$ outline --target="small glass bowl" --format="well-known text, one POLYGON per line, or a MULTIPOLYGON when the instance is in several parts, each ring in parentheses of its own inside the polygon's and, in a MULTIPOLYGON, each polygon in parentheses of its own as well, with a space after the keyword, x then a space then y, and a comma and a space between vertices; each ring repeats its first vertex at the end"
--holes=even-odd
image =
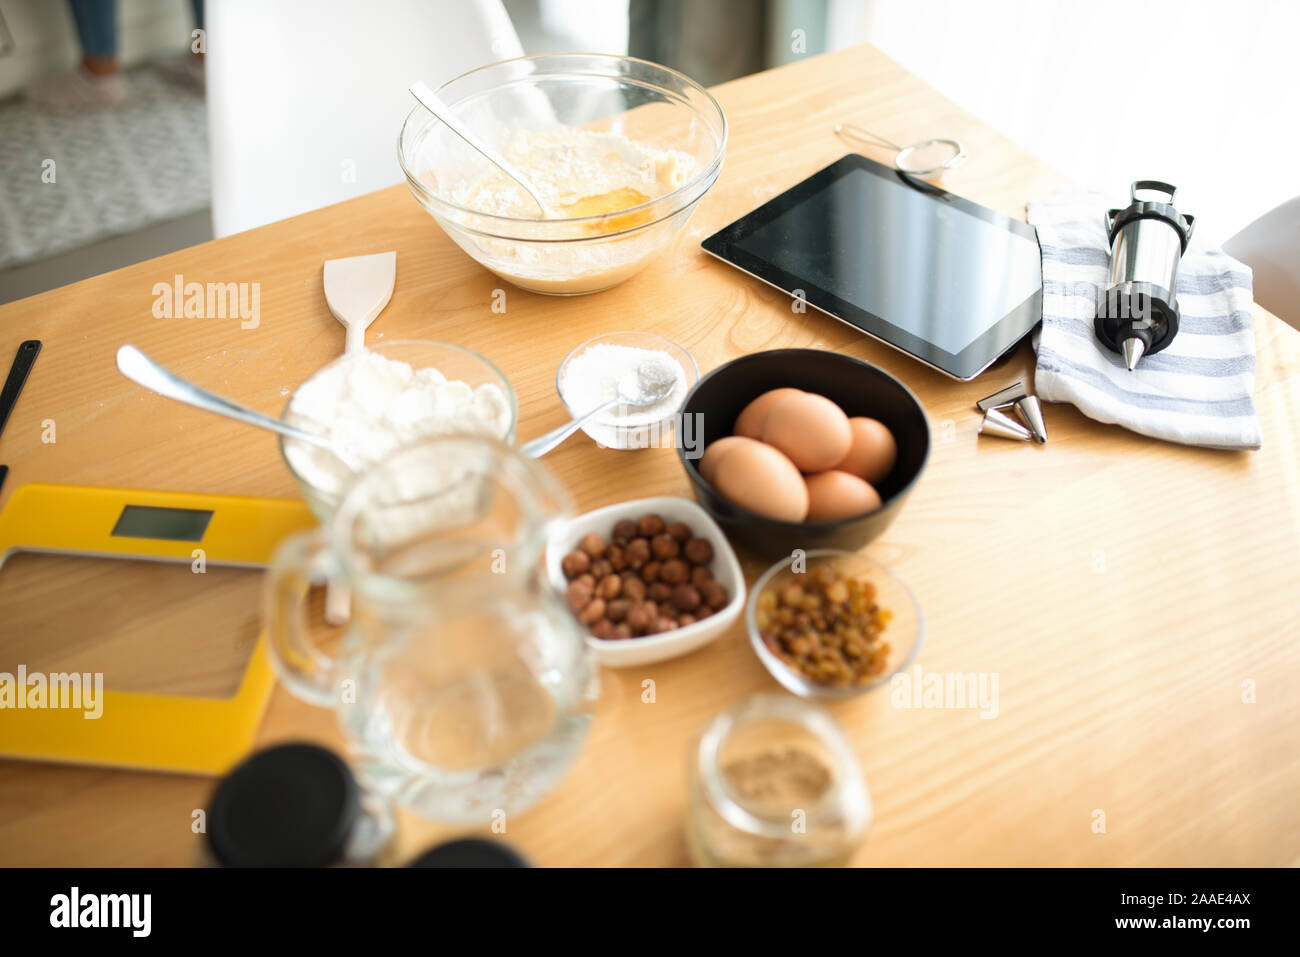
MULTIPOLYGON (((681 402, 662 418, 653 417, 648 421, 643 413, 633 411, 622 417, 617 406, 595 417, 582 426, 582 430, 600 446, 613 449, 628 450, 667 446, 673 435, 676 417, 681 407, 681 402)), ((615 345, 667 352, 682 368, 685 375, 682 402, 699 379, 698 365, 689 351, 679 344, 662 336, 649 332, 626 331, 606 334, 585 341, 568 354, 556 372, 556 391, 568 414, 575 418, 591 410, 572 406, 561 388, 567 367, 575 358, 595 345, 615 345)))
MULTIPOLYGON (((449 380, 461 380, 473 388, 489 383, 497 385, 506 396, 509 412, 508 434, 500 438, 508 444, 513 444, 518 418, 518 403, 515 391, 502 371, 492 362, 478 353, 453 343, 433 340, 394 340, 367 347, 367 351, 377 353, 388 359, 407 363, 417 371, 426 368, 436 368, 449 380)), ((289 472, 294 478, 306 503, 319 520, 325 521, 332 516, 342 498, 347 482, 331 488, 314 481, 295 466, 289 447, 295 440, 282 436, 279 440, 281 453, 289 472)), ((289 424, 296 424, 290 416, 290 409, 298 391, 306 384, 350 361, 355 356, 346 354, 323 367, 302 383, 289 398, 280 419, 289 424)))
POLYGON ((746 608, 746 625, 755 654, 777 681, 790 692, 805 698, 838 699, 853 697, 886 684, 896 674, 910 666, 923 643, 924 621, 921 609, 913 594, 903 582, 882 566, 853 552, 827 549, 812 550, 785 558, 768 569, 752 587, 746 608), (861 684, 840 686, 819 682, 797 670, 767 647, 757 626, 757 609, 760 596, 771 587, 781 587, 790 579, 829 563, 857 580, 869 582, 875 586, 877 603, 893 615, 883 633, 890 647, 887 667, 877 676, 861 684), (806 564, 802 572, 789 571, 796 558, 802 558, 806 564))

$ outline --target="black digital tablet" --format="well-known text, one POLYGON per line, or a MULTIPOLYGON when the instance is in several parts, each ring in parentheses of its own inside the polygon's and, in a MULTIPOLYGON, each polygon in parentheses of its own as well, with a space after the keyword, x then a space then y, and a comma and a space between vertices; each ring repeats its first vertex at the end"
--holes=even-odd
POLYGON ((1042 302, 1041 255, 1034 228, 856 154, 847 155, 703 241, 702 247, 711 254, 957 379, 971 380, 1011 348, 1040 321, 1042 302))

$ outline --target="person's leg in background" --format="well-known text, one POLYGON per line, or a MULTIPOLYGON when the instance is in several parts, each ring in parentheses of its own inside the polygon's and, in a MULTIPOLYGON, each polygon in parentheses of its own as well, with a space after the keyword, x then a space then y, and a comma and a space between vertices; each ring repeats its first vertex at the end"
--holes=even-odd
POLYGON ((125 101, 127 93, 125 79, 121 74, 118 58, 117 0, 68 0, 83 54, 79 65, 31 90, 30 96, 37 105, 52 111, 58 111, 113 108, 125 101))
POLYGON ((199 31, 198 36, 192 38, 188 63, 192 80, 203 90, 204 84, 204 57, 206 49, 206 38, 204 12, 204 6, 205 0, 191 0, 196 30, 199 31))
POLYGON ((91 73, 97 76, 111 75, 119 72, 117 6, 116 0, 68 0, 83 52, 82 65, 91 73))
POLYGON ((155 66, 159 74, 170 82, 182 87, 196 89, 202 93, 205 88, 205 73, 204 66, 207 38, 205 30, 205 17, 204 0, 191 0, 190 4, 193 12, 194 26, 186 38, 186 53, 181 56, 168 56, 157 61, 155 66))

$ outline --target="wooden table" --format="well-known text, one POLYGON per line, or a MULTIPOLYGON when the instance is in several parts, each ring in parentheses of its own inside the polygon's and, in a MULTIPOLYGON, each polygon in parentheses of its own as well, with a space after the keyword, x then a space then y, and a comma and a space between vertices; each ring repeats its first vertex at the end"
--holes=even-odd
MULTIPOLYGON (((1300 614, 1300 335, 1257 308, 1257 400, 1264 438, 1261 452, 1225 453, 1169 445, 1088 420, 1069 406, 1049 406, 1047 447, 978 438, 974 399, 1033 371, 1029 350, 972 384, 955 383, 817 313, 792 314, 787 298, 700 252, 700 239, 846 152, 831 126, 851 119, 904 143, 938 133, 962 139, 972 157, 948 184, 955 191, 1013 216, 1062 177, 866 46, 725 84, 716 91, 732 126, 724 172, 671 253, 615 291, 573 299, 546 298, 506 287, 507 312, 492 311, 493 291, 504 285, 457 249, 400 186, 0 307, 0 354, 8 358, 23 338, 42 338, 46 346, 5 434, 0 458, 12 467, 3 499, 20 483, 43 481, 279 496, 296 492, 269 436, 146 394, 115 372, 114 349, 130 340, 179 373, 268 412, 279 412, 287 392, 341 349, 342 332, 328 313, 320 286, 323 259, 397 248, 399 276, 392 301, 370 335, 441 338, 470 345, 500 363, 519 393, 523 438, 560 424, 564 414, 552 387, 556 365, 577 342, 609 329, 655 329, 687 345, 705 371, 741 353, 790 346, 836 349, 879 364, 915 389, 930 416, 936 440, 928 469, 898 521, 867 553, 896 570, 916 590, 929 624, 919 663, 926 671, 997 673, 1000 685, 998 717, 984 721, 973 710, 895 709, 886 690, 830 708, 856 742, 876 805, 876 822, 857 860, 863 864, 1299 864, 1300 614), (154 319, 152 286, 179 273, 192 280, 261 283, 261 325, 242 331, 234 320, 154 319), (41 444, 42 421, 57 420, 57 443, 41 444)), ((738 626, 711 647, 680 660, 604 675, 604 693, 587 747, 564 783, 536 809, 507 823, 507 837, 541 865, 684 864, 685 757, 691 736, 711 717, 753 691, 775 689, 738 626), (657 703, 641 704, 641 681, 655 679, 657 703)), ((0 762, 0 864, 187 864, 198 852, 190 816, 210 791, 210 779, 0 762)), ((652 494, 691 494, 672 450, 614 453, 575 438, 547 459, 585 509, 652 494)), ((261 732, 263 742, 306 737, 339 746, 334 718, 277 689, 261 732)), ((400 842, 411 853, 444 832, 406 817, 400 842)), ((746 560, 751 581, 763 563, 746 560)))

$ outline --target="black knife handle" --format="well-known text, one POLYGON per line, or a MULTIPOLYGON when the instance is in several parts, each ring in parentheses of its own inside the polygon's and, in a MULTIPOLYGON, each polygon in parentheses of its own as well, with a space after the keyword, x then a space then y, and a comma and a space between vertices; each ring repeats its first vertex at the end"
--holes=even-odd
POLYGON ((4 385, 0 393, 0 433, 2 433, 8 418, 26 381, 42 345, 39 340, 26 340, 20 344, 4 385))

